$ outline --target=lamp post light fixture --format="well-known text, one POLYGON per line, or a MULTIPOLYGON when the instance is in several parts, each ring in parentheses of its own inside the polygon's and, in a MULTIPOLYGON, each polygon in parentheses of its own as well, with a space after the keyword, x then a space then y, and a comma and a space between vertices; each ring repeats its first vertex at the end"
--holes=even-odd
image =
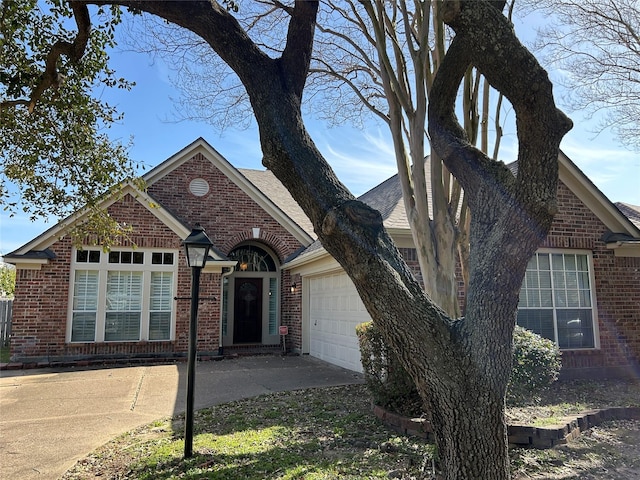
POLYGON ((186 402, 184 458, 192 457, 193 449, 193 424, 194 402, 195 370, 197 342, 197 316, 199 299, 200 279, 201 270, 206 264, 210 248, 214 246, 201 226, 196 224, 187 238, 183 242, 185 250, 188 266, 192 268, 191 306, 190 317, 188 352, 187 398, 186 402))

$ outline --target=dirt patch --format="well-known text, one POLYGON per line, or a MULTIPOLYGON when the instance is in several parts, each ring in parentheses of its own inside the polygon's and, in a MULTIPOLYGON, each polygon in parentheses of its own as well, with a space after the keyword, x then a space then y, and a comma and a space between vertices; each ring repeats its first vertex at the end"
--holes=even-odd
POLYGON ((578 438, 570 443, 547 450, 515 449, 512 453, 512 466, 515 480, 536 479, 563 480, 567 479, 604 480, 627 480, 640 479, 640 421, 617 421, 606 422, 585 432, 578 438))

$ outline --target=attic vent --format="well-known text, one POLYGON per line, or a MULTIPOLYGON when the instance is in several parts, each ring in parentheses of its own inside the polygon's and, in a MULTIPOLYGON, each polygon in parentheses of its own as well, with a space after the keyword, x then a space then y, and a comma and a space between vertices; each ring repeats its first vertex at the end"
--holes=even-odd
POLYGON ((200 178, 196 178, 191 181, 189 185, 189 190, 192 194, 196 196, 201 197, 205 195, 209 192, 209 186, 208 182, 204 179, 200 178))

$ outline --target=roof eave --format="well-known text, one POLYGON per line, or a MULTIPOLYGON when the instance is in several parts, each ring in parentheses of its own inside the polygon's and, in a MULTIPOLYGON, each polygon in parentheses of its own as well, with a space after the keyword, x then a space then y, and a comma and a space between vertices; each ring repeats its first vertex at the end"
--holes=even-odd
MULTIPOLYGON (((151 213, 183 240, 190 234, 190 229, 160 205, 151 197, 147 194, 139 189, 131 182, 127 182, 119 192, 104 199, 99 205, 100 208, 105 210, 120 199, 122 195, 130 194, 151 213)), ((83 210, 73 213, 21 247, 7 255, 6 258, 16 257, 20 257, 34 251, 42 251, 48 248, 54 243, 65 236, 72 226, 85 220, 90 212, 88 208, 83 209, 83 210)))
POLYGON ((4 256, 4 262, 10 264, 14 265, 18 270, 40 270, 42 266, 48 264, 51 258, 31 258, 17 255, 19 256, 4 256))
POLYGON ((328 252, 323 248, 325 247, 320 247, 319 249, 311 253, 304 255, 299 256, 281 266, 282 269, 287 270, 301 266, 310 263, 327 256, 330 256, 328 252))
POLYGON ((617 257, 640 257, 640 240, 632 240, 628 241, 619 241, 607 243, 606 246, 609 249, 614 250, 614 255, 617 257))
POLYGON ((612 232, 624 233, 634 238, 640 239, 640 229, 633 224, 593 183, 575 164, 567 155, 560 151, 559 156, 559 178, 612 232))

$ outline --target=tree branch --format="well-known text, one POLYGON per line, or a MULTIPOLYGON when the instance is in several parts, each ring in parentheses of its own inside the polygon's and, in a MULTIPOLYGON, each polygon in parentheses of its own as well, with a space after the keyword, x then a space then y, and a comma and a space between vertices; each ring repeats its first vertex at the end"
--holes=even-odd
POLYGON ((53 44, 46 58, 44 71, 39 82, 32 92, 28 100, 24 99, 10 100, 2 102, 0 105, 3 109, 10 106, 26 105, 30 114, 34 110, 36 105, 46 90, 52 88, 57 89, 65 79, 58 73, 57 64, 61 56, 67 56, 71 62, 76 63, 80 61, 86 49, 90 35, 91 29, 91 23, 88 8, 84 5, 72 2, 71 6, 78 29, 77 34, 73 42, 69 42, 60 40, 53 44))
MULTIPOLYGON (((557 152, 561 138, 571 127, 571 122, 554 104, 551 85, 546 72, 516 37, 512 26, 504 16, 488 2, 476 1, 472 2, 450 2, 444 15, 446 21, 456 32, 456 36, 442 65, 430 96, 429 130, 434 143, 442 152, 444 161, 468 192, 483 184, 493 189, 510 189, 516 186, 506 167, 500 162, 494 162, 481 152, 470 145, 455 116, 454 107, 457 87, 468 65, 475 65, 495 89, 503 93, 511 102, 516 112, 517 128, 519 143, 519 166, 517 189, 523 198, 528 197, 535 191, 542 204, 553 203, 557 179, 557 158, 541 158, 537 152, 548 152, 550 147, 557 152), (493 187, 483 182, 481 172, 492 172, 493 187), (536 117, 541 121, 537 129, 525 128, 526 124, 536 117)), ((548 204, 544 207, 553 210, 554 205, 548 204)))
POLYGON ((318 0, 296 0, 289 25, 287 37, 287 42, 281 58, 283 68, 287 73, 287 77, 291 83, 290 87, 296 96, 301 99, 309 68, 312 53, 314 32, 316 24, 315 20, 319 4, 318 0))

